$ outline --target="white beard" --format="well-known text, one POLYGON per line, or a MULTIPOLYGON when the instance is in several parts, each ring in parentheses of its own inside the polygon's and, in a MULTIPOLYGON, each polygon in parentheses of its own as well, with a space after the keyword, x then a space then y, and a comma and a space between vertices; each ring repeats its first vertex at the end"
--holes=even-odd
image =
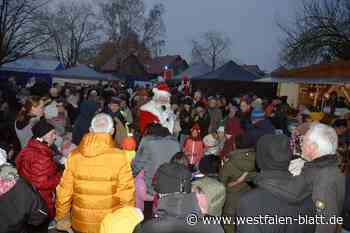
POLYGON ((160 124, 164 127, 168 128, 169 132, 173 134, 175 124, 176 116, 171 109, 171 107, 170 103, 164 104, 158 104, 153 100, 151 100, 151 101, 141 107, 141 110, 144 111, 149 112, 158 117, 159 119, 160 124))

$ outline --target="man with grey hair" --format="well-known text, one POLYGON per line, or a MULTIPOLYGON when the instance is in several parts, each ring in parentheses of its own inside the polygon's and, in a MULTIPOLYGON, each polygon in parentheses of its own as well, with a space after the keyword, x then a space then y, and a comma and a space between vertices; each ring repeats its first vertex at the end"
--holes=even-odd
POLYGON ((112 117, 107 114, 102 113, 97 115, 93 118, 93 119, 91 123, 90 132, 95 133, 106 133, 112 135, 114 134, 114 125, 112 117))
POLYGON ((104 114, 98 114, 92 119, 90 127, 90 132, 84 136, 79 145, 69 156, 63 176, 57 190, 56 211, 57 229, 63 231, 70 230, 70 227, 79 232, 99 232, 100 224, 106 215, 126 206, 135 206, 135 187, 130 165, 124 152, 116 148, 112 135, 114 132, 114 125, 111 116, 104 114))
POLYGON ((304 137, 302 149, 302 155, 307 161, 311 161, 327 155, 335 155, 337 150, 338 142, 338 137, 335 130, 327 125, 321 124, 312 124, 310 128, 304 137))
POLYGON ((313 200, 316 212, 316 216, 319 216, 319 221, 318 219, 315 233, 334 233, 338 224, 342 224, 336 219, 341 215, 345 194, 345 176, 341 174, 338 164, 336 154, 338 143, 338 138, 334 129, 326 125, 317 123, 312 125, 305 135, 303 140, 302 151, 302 158, 291 162, 289 170, 295 177, 287 180, 269 179, 259 182, 263 183, 265 188, 281 195, 292 204, 300 203, 303 200, 311 195, 313 200))

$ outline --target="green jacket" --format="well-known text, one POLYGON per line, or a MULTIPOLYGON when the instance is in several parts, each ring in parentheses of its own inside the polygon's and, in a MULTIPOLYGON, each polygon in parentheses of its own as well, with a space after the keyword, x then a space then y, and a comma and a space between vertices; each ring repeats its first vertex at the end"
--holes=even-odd
POLYGON ((245 182, 234 187, 227 187, 227 184, 236 180, 243 175, 244 172, 250 172, 246 180, 251 180, 256 175, 255 160, 255 153, 254 149, 239 149, 234 151, 229 154, 229 159, 224 165, 220 172, 219 177, 221 181, 226 187, 226 200, 224 210, 224 214, 234 214, 239 202, 240 195, 251 190, 251 187, 245 182))
POLYGON ((217 180, 213 178, 207 177, 205 177, 192 182, 192 187, 200 187, 206 195, 208 199, 209 206, 208 207, 208 214, 212 216, 221 216, 222 214, 223 207, 225 202, 225 195, 226 197, 225 187, 222 183, 217 180))

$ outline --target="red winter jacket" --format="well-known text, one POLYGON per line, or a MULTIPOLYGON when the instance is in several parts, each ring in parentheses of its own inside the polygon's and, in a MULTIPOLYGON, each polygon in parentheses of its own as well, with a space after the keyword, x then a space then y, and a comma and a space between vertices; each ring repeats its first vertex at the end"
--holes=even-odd
POLYGON ((58 169, 55 162, 53 160, 53 152, 47 144, 42 143, 35 139, 31 139, 28 143, 27 147, 21 150, 21 151, 17 157, 16 162, 17 169, 20 175, 34 186, 39 192, 47 204, 49 211, 49 217, 52 219, 55 215, 55 207, 54 194, 56 187, 60 182, 61 174, 58 169))

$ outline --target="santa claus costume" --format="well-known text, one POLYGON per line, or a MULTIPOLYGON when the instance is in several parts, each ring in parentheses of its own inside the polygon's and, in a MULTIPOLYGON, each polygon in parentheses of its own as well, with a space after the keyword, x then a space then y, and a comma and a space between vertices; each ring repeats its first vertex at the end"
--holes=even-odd
POLYGON ((167 84, 161 82, 157 87, 153 88, 154 95, 151 101, 141 106, 140 111, 140 127, 141 135, 143 135, 146 129, 150 124, 154 123, 158 123, 167 128, 172 135, 173 131, 176 117, 171 109, 170 98, 171 97, 170 90, 167 84))

